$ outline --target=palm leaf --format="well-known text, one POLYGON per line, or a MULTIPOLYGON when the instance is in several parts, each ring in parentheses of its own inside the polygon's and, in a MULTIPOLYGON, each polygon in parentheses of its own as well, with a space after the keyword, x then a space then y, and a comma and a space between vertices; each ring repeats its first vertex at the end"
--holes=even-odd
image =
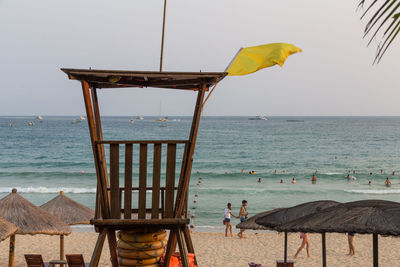
POLYGON ((375 56, 374 63, 379 63, 382 58, 398 35, 400 31, 400 12, 397 11, 400 7, 400 0, 360 0, 358 7, 363 9, 366 4, 366 8, 361 17, 361 19, 367 18, 367 22, 364 31, 364 38, 369 36, 369 40, 368 45, 377 38, 381 38, 384 42, 380 45, 378 45, 377 51, 375 56))

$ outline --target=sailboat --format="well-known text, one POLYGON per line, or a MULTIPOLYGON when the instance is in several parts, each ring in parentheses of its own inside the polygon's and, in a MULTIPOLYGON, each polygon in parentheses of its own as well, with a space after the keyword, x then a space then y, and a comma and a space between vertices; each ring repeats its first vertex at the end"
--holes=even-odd
POLYGON ((160 117, 154 121, 160 122, 164 122, 168 121, 168 118, 167 117, 163 117, 161 116, 162 112, 162 103, 160 100, 160 117))

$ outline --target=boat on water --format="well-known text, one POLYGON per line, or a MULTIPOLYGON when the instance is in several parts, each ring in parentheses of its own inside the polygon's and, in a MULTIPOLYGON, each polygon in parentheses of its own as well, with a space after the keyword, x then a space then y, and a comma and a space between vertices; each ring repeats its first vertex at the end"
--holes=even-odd
POLYGON ((80 120, 83 121, 85 120, 85 117, 84 116, 80 116, 80 120))
POLYGON ((253 117, 248 119, 251 120, 267 120, 269 119, 264 116, 258 115, 260 116, 253 117))
POLYGON ((10 121, 9 126, 10 127, 14 127, 15 123, 14 121, 10 121))
POLYGON ((71 123, 72 124, 82 123, 80 122, 83 120, 77 119, 76 120, 72 120, 71 123))
POLYGON ((34 126, 36 124, 32 121, 31 121, 27 124, 30 126, 34 126))
POLYGON ((160 122, 164 122, 168 121, 167 117, 161 117, 157 119, 154 121, 160 122))
POLYGON ((134 119, 130 119, 130 123, 133 124, 135 120, 134 119))
POLYGON ((144 120, 144 118, 141 114, 140 116, 137 116, 136 119, 140 120, 144 120))
POLYGON ((42 123, 43 117, 40 115, 39 115, 35 118, 41 121, 42 123))

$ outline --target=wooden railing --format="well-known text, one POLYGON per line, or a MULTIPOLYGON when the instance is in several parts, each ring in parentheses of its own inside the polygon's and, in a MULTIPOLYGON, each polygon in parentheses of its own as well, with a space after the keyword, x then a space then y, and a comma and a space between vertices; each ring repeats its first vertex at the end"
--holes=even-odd
POLYGON ((177 188, 176 183, 176 163, 177 145, 181 144, 185 144, 185 150, 188 143, 186 140, 146 140, 142 141, 102 141, 96 142, 96 145, 109 145, 109 187, 107 188, 110 198, 111 219, 121 219, 123 213, 123 219, 131 219, 135 217, 139 219, 145 219, 149 217, 152 219, 167 218, 173 218, 174 214, 175 197, 177 188), (147 175, 148 163, 148 146, 153 145, 152 187, 147 186, 148 174, 147 175), (124 185, 120 186, 120 148, 125 147, 124 168, 124 185), (166 146, 166 154, 165 185, 161 185, 162 150, 166 146), (133 174, 134 161, 133 152, 136 146, 139 152, 138 165, 138 175, 133 174), (131 197, 135 191, 139 192, 137 202, 131 197), (138 178, 138 186, 134 187, 132 183, 136 176, 138 178), (151 200, 147 198, 147 191, 151 191, 151 200), (152 208, 145 208, 150 205, 152 208))

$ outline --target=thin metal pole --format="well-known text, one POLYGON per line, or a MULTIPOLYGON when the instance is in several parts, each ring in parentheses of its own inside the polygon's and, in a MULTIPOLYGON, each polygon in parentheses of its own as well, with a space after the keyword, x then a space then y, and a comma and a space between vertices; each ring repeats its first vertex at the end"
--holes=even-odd
POLYGON ((160 72, 162 71, 163 63, 163 56, 164 44, 165 28, 166 12, 167 0, 164 0, 164 5, 163 18, 162 35, 161 46, 160 63, 160 72))
POLYGON ((284 233, 285 234, 284 243, 284 267, 287 267, 287 254, 288 238, 288 234, 286 230, 284 233))
POLYGON ((378 254, 378 234, 375 234, 374 232, 373 237, 373 267, 378 267, 379 263, 378 254))
POLYGON ((326 233, 322 233, 322 266, 325 267, 326 267, 327 264, 326 259, 326 233))

